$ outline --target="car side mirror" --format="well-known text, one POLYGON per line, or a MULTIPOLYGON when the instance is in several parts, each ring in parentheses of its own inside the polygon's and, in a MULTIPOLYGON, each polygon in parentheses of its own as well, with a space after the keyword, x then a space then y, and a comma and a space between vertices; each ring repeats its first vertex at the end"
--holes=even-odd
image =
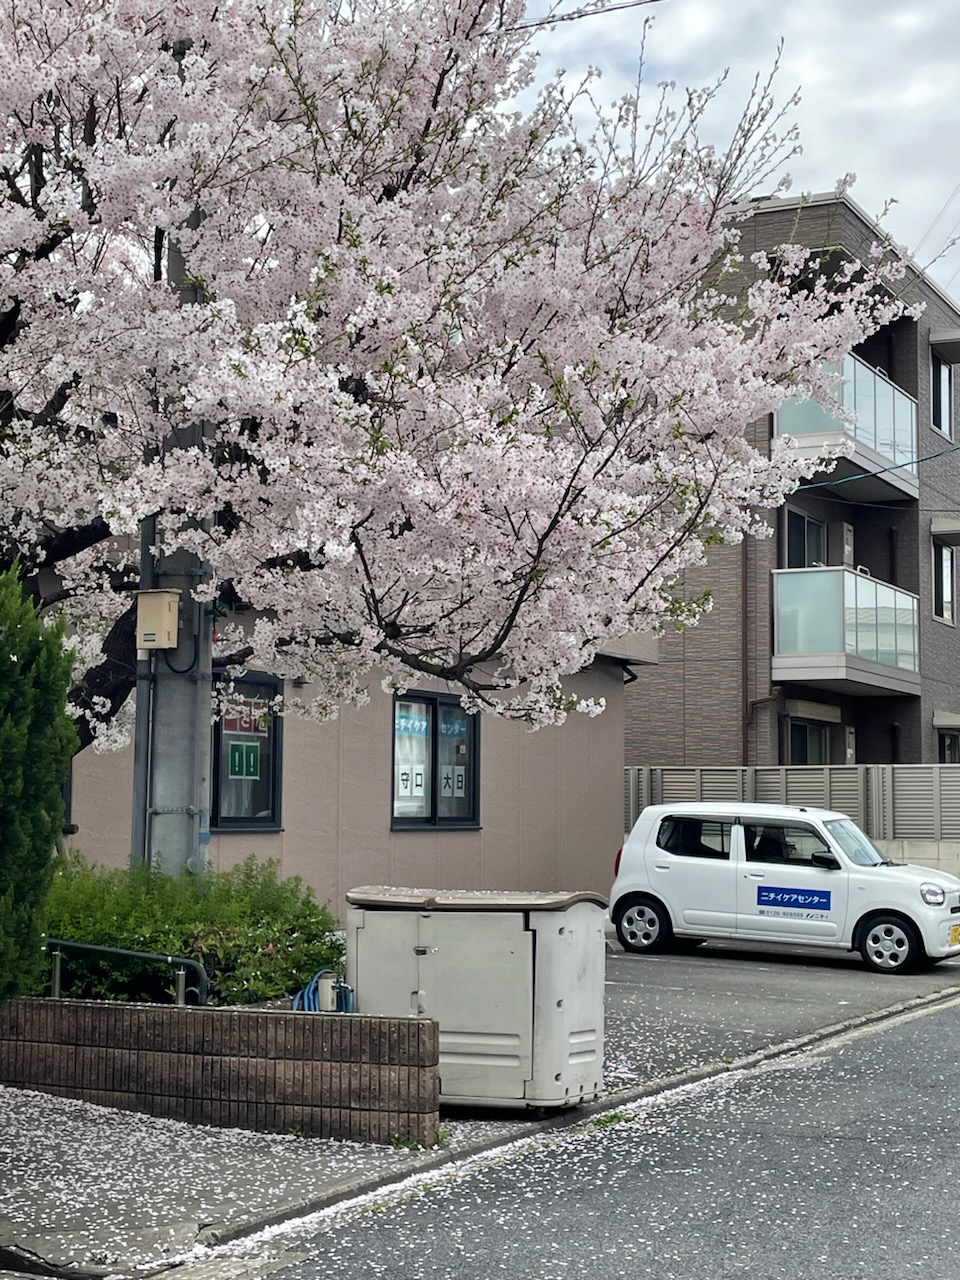
POLYGON ((833 854, 827 851, 814 852, 812 855, 812 864, 824 870, 839 870, 839 863, 833 854))

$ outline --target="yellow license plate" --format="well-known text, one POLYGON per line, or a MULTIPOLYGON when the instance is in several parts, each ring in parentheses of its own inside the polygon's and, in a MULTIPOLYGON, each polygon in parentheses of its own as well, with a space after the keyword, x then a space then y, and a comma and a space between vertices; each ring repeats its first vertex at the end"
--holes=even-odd
POLYGON ((948 945, 953 946, 960 945, 960 924, 956 924, 951 926, 949 930, 948 945))

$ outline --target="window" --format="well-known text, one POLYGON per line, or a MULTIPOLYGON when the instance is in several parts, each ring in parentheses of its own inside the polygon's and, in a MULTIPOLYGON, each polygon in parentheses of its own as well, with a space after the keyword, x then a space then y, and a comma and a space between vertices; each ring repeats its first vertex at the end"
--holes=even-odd
POLYGON ((849 818, 825 821, 826 829, 854 865, 865 866, 881 865, 884 861, 884 857, 866 834, 849 818))
POLYGON ((947 731, 941 730, 938 734, 938 759, 941 764, 960 764, 960 730, 953 730, 947 731))
POLYGON ((801 568, 826 563, 826 528, 823 522, 811 518, 799 511, 787 508, 787 525, 786 568, 801 568))
POLYGON ((830 763, 829 746, 830 728, 828 724, 790 719, 790 764, 820 765, 830 763))
POLYGON ((775 823, 754 824, 744 822, 744 834, 747 862, 772 862, 811 865, 814 853, 830 854, 830 851, 821 835, 813 828, 802 825, 775 823))
POLYGON ((954 548, 946 544, 934 541, 933 546, 933 608, 934 616, 951 624, 955 621, 954 612, 955 558, 954 548))
POLYGON ((730 850, 731 823, 710 818, 668 817, 662 821, 657 838, 658 847, 677 856, 729 860, 730 850))
POLYGON ((211 807, 211 827, 221 830, 280 829, 280 809, 281 718, 273 712, 273 702, 282 694, 282 682, 273 676, 258 675, 245 677, 237 681, 226 712, 215 722, 213 730, 213 793, 211 807))
POLYGON ((948 436, 952 434, 952 366, 934 352, 931 357, 931 410, 933 426, 948 436))
POLYGON ((466 713, 454 696, 419 694, 397 698, 394 703, 393 790, 393 827, 453 826, 474 827, 479 826, 478 783, 478 717, 466 713))

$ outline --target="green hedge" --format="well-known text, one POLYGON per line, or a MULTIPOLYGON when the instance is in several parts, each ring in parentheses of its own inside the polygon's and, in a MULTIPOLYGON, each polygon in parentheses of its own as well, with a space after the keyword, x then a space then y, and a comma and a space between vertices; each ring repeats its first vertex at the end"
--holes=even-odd
MULTIPOLYGON (((46 903, 47 936, 197 959, 204 965, 210 981, 209 1002, 217 1004, 245 1004, 294 995, 320 968, 342 969, 343 947, 335 919, 298 877, 280 879, 275 861, 259 862, 253 855, 232 870, 175 878, 147 868, 109 869, 90 865, 76 852, 57 857, 46 903)), ((174 987, 174 970, 168 965, 141 967, 143 963, 111 957, 91 957, 64 952, 62 994, 71 997, 122 1000, 170 1001, 174 987)))

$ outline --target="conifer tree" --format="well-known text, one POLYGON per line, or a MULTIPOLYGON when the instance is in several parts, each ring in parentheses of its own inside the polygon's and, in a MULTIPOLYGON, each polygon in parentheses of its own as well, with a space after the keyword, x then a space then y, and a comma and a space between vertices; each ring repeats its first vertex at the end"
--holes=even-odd
POLYGON ((72 663, 63 646, 63 625, 43 627, 33 604, 24 600, 16 571, 0 575, 0 1000, 28 987, 39 966, 43 903, 50 873, 51 860, 63 823, 63 783, 76 740, 74 727, 65 710, 72 663))

